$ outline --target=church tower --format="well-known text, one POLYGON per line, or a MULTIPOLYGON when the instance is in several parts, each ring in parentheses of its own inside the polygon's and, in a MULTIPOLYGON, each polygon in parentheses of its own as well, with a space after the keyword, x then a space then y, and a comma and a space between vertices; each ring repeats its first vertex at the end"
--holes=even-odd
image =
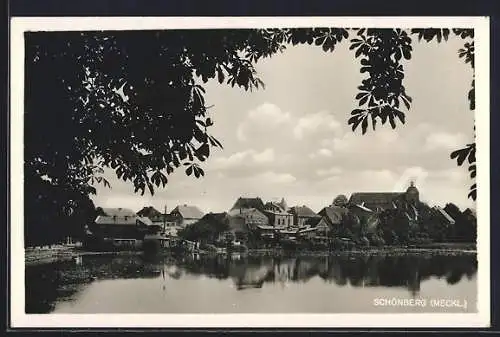
POLYGON ((414 205, 419 202, 419 192, 417 188, 415 186, 413 181, 411 181, 410 185, 406 191, 405 196, 406 201, 414 205))
POLYGON ((288 209, 287 203, 286 202, 284 198, 282 198, 281 202, 279 204, 284 211, 287 211, 288 209))

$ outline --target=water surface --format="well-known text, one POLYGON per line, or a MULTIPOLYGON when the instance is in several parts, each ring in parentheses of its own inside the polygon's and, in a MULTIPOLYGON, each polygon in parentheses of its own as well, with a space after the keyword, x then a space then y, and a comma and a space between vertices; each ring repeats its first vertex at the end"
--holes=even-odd
POLYGON ((310 256, 268 257, 215 256, 149 257, 133 255, 125 256, 80 256, 74 260, 26 267, 26 313, 346 313, 409 312, 477 312, 477 261, 475 255, 448 256, 444 255, 368 256, 310 256), (441 306, 433 306, 431 301, 442 300, 441 306))

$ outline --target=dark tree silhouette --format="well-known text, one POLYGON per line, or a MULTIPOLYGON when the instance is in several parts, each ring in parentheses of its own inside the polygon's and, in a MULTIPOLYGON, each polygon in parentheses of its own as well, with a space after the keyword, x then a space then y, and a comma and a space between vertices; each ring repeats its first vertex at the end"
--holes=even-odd
MULTIPOLYGON (((351 49, 355 49, 355 57, 361 57, 361 71, 369 75, 359 87, 360 92, 356 97, 360 106, 352 112, 348 122, 354 131, 360 126, 364 135, 370 120, 374 130, 378 119, 383 125, 388 121, 394 129, 397 121, 406 122, 402 105, 409 111, 412 100, 403 87, 404 71, 402 61, 411 59, 411 34, 427 41, 448 39, 449 29, 377 29, 301 28, 296 29, 259 29, 76 32, 29 32, 25 34, 26 57, 25 120, 25 224, 27 236, 40 235, 32 228, 49 226, 55 221, 64 224, 75 210, 90 202, 89 195, 96 193, 96 184, 110 185, 103 175, 106 169, 113 170, 118 178, 132 183, 136 192, 153 194, 156 187, 166 187, 169 173, 181 168, 197 178, 205 175, 201 165, 209 156, 213 148, 222 148, 222 144, 208 131, 214 122, 210 116, 202 84, 211 79, 247 90, 259 89, 265 84, 258 78, 253 65, 260 60, 278 53, 290 45, 305 44, 319 46, 324 52, 332 52, 338 43, 355 34, 351 41, 351 49)), ((460 166, 468 158, 471 177, 475 178, 475 144, 451 154, 460 166)), ((471 40, 458 52, 474 68, 474 44, 471 40)), ((473 30, 453 29, 454 34, 469 40, 473 39, 473 30)), ((474 110, 474 80, 468 97, 474 110)), ((475 184, 469 196, 475 199, 475 184)))

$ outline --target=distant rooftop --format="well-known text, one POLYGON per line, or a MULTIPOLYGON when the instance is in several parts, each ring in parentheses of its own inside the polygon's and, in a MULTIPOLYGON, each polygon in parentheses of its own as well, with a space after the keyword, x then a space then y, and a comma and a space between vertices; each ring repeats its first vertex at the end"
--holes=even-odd
POLYGON ((126 208, 102 208, 103 212, 108 216, 117 216, 121 217, 126 216, 136 216, 136 213, 130 209, 126 208))
POLYGON ((201 219, 204 215, 204 214, 198 207, 184 204, 185 205, 179 205, 170 213, 174 213, 177 212, 185 219, 201 219))

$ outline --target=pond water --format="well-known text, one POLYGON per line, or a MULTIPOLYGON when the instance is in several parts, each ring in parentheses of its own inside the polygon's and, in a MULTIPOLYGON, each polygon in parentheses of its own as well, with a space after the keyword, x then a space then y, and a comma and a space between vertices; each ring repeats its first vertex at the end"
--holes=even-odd
POLYGON ((26 313, 349 313, 416 312, 477 312, 477 264, 476 255, 451 256, 447 255, 363 256, 296 256, 282 257, 260 256, 188 256, 150 257, 134 255, 106 256, 79 256, 75 260, 26 267, 26 313))

